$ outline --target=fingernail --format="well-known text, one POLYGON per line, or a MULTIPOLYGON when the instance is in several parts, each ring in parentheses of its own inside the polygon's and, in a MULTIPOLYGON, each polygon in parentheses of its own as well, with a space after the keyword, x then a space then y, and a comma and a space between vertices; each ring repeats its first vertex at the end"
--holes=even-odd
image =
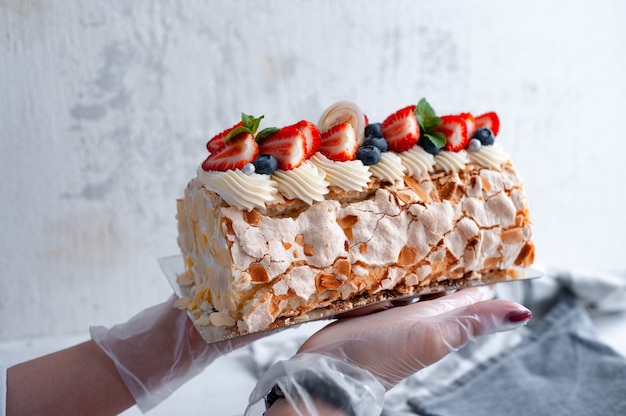
POLYGON ((516 323, 516 324, 521 322, 530 320, 532 316, 532 312, 529 310, 525 308, 515 311, 510 313, 506 315, 506 319, 510 322, 512 323, 516 323))

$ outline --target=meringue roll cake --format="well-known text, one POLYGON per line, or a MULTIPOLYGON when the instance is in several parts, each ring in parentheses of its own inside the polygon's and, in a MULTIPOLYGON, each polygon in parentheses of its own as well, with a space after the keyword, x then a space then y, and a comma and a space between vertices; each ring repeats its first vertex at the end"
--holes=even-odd
POLYGON ((370 122, 360 107, 347 101, 329 106, 316 124, 307 120, 279 128, 260 128, 263 118, 242 114, 242 120, 211 138, 206 145, 208 154, 177 202, 178 240, 186 268, 176 279, 184 294, 177 303, 211 339, 222 339, 304 321, 316 309, 339 312, 377 301, 418 293, 420 288, 461 279, 475 282, 514 279, 520 268, 531 266, 534 257, 529 210, 521 179, 497 138, 501 126, 496 112, 438 115, 424 98, 417 103, 397 110, 381 122, 370 122))

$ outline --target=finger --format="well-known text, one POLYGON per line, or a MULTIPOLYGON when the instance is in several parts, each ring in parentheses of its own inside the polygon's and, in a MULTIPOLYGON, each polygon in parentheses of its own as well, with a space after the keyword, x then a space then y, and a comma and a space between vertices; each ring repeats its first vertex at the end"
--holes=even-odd
POLYGON ((423 301, 419 302, 414 305, 410 305, 414 310, 416 317, 425 317, 439 315, 455 309, 470 305, 484 300, 493 299, 496 290, 492 284, 487 286, 478 286, 459 290, 451 294, 447 295, 431 300, 423 301))
POLYGON ((430 340, 429 346, 425 350, 433 352, 431 363, 437 361, 450 352, 458 350, 470 342, 481 336, 513 329, 526 324, 532 316, 532 312, 523 306, 514 302, 506 300, 487 300, 456 309, 422 322, 413 326, 418 333, 420 340, 430 340), (429 335, 425 334, 424 322, 429 328, 425 330, 429 335))

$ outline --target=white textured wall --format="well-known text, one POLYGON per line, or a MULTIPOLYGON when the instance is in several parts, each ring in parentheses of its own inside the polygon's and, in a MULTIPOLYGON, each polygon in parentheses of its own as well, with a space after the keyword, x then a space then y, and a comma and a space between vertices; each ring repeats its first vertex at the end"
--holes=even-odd
POLYGON ((0 0, 0 339, 51 333, 83 331, 91 324, 110 324, 127 319, 136 311, 166 298, 170 291, 155 259, 176 253, 175 201, 205 155, 204 144, 208 137, 235 122, 241 111, 266 116, 267 125, 283 125, 304 118, 316 121, 322 110, 336 100, 355 100, 375 121, 425 96, 440 113, 497 110, 502 120, 501 140, 524 175, 533 213, 539 261, 546 264, 603 269, 626 269, 624 206, 626 140, 624 136, 626 77, 626 3, 619 1, 533 1, 517 2, 452 0, 435 2, 415 1, 158 1, 0 0))

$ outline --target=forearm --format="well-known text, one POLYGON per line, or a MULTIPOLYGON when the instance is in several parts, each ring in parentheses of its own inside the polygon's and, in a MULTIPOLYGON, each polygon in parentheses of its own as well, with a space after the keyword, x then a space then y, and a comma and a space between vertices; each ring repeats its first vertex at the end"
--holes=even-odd
POLYGON ((121 378, 112 360, 91 340, 83 343, 9 368, 7 374, 7 416, 28 415, 67 415, 71 414, 116 415, 134 405, 134 399, 121 378))

